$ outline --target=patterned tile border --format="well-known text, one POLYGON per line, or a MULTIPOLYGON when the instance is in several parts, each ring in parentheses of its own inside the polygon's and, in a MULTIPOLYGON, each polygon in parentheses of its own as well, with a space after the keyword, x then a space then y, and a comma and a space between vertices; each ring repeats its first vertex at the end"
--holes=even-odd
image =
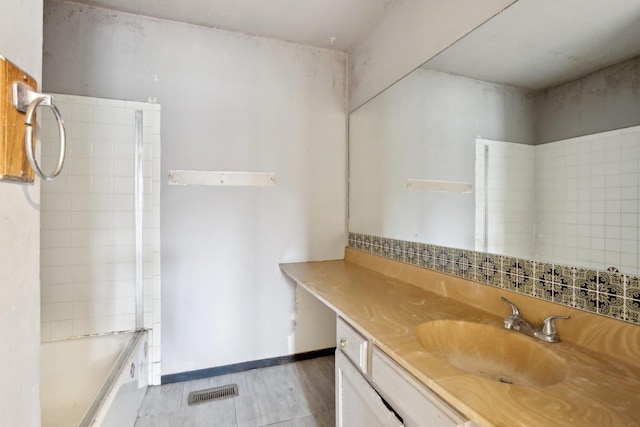
POLYGON ((467 279, 590 312, 640 325, 640 282, 639 277, 576 267, 552 264, 505 256, 452 248, 355 233, 349 233, 349 248, 467 279))

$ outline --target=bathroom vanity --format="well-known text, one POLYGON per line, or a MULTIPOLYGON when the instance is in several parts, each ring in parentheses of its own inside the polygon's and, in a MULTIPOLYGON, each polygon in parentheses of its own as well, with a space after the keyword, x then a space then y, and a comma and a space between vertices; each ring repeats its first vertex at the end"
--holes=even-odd
POLYGON ((376 426, 416 426, 569 425, 624 426, 640 424, 640 395, 640 328, 634 325, 506 291, 353 250, 347 248, 344 260, 280 265, 283 271, 337 313, 336 388, 337 426, 367 425, 376 426), (511 308, 499 299, 504 295, 519 306, 524 317, 536 325, 549 315, 562 314, 573 316, 557 325, 561 343, 547 343, 503 328, 503 321, 511 312, 511 308))
POLYGON ((336 379, 336 427, 359 426, 421 426, 427 420, 430 427, 475 426, 473 422, 467 421, 464 416, 451 407, 426 387, 407 374, 400 366, 373 345, 368 345, 372 340, 359 333, 339 316, 337 324, 336 379))

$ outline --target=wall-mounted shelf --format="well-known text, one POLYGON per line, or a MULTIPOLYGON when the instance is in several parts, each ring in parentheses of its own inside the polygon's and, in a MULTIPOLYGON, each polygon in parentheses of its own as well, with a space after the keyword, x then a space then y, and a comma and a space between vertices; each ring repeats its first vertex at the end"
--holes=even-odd
POLYGON ((428 192, 439 192, 462 193, 472 193, 472 187, 470 183, 445 181, 413 179, 409 179, 407 183, 407 189, 411 191, 428 192))
POLYGON ((169 170, 169 185, 189 185, 212 186, 230 186, 253 187, 267 187, 276 185, 276 178, 274 173, 252 172, 220 171, 199 171, 169 170))

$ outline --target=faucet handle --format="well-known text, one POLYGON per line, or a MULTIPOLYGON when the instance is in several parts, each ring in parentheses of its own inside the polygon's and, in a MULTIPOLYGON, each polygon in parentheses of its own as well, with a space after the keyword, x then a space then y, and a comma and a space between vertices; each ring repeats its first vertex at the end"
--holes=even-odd
POLYGON ((545 335, 550 336, 554 336, 556 335, 556 331, 555 326, 553 322, 553 320, 558 319, 570 319, 570 316, 550 316, 546 318, 545 318, 543 322, 542 333, 545 335))
POLYGON ((513 303, 502 296, 501 299, 503 301, 510 305, 513 312, 512 314, 515 315, 520 316, 520 312, 517 306, 513 303))

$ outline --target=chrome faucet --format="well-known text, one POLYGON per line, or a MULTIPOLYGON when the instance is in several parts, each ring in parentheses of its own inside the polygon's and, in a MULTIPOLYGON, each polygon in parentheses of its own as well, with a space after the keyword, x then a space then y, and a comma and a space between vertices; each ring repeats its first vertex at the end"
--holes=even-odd
POLYGON ((507 329, 511 329, 547 342, 552 343, 560 341, 553 322, 556 319, 569 319, 571 316, 550 316, 544 319, 542 329, 537 329, 522 317, 517 306, 504 297, 501 297, 502 300, 511 306, 512 314, 506 317, 504 321, 504 327, 507 329))

